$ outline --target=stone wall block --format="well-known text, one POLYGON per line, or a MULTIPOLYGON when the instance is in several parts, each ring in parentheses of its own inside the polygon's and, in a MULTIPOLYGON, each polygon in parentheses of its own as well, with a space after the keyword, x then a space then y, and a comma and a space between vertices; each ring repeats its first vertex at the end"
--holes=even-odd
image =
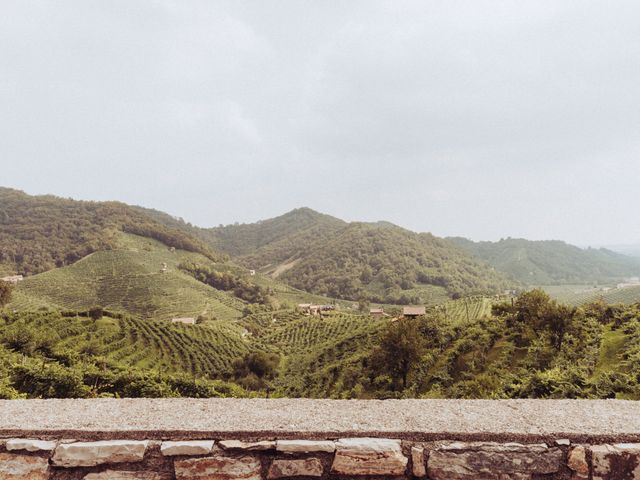
POLYGON ((174 464, 176 480, 261 480, 261 463, 258 458, 251 456, 235 457, 215 456, 192 459, 176 460, 174 464))
POLYGON ((66 468, 94 466, 104 464, 142 461, 149 443, 148 441, 119 440, 113 440, 111 441, 83 442, 78 442, 67 444, 59 444, 55 450, 52 460, 53 465, 66 468))
POLYGON ((49 452, 54 450, 57 445, 57 441, 46 441, 35 439, 10 439, 6 441, 6 449, 9 451, 17 451, 22 450, 30 452, 34 452, 45 451, 49 452))
POLYGON ((207 455, 211 453, 215 442, 212 440, 193 440, 191 441, 165 441, 161 443, 160 450, 162 455, 165 456, 193 455, 193 456, 202 455, 207 455))
POLYGON ((83 480, 171 480, 172 476, 170 474, 147 471, 119 471, 108 470, 98 473, 90 473, 83 477, 83 480))
POLYGON ((267 478, 270 480, 294 477, 321 477, 323 474, 323 467, 321 461, 317 458, 307 458, 294 460, 284 459, 275 459, 272 463, 269 469, 267 478))
POLYGON ((534 475, 553 474, 560 470, 563 458, 563 452, 557 448, 550 448, 543 444, 532 444, 526 445, 514 443, 472 442, 467 443, 459 442, 454 442, 436 448, 430 452, 427 467, 428 476, 432 480, 476 480, 480 477, 484 480, 530 480, 534 475))
POLYGON ((640 480, 640 444, 621 444, 611 445, 598 445, 590 447, 592 458, 593 480, 640 480))
POLYGON ((299 440, 276 440, 276 449, 278 452, 290 454, 297 453, 319 453, 317 452, 333 453, 336 449, 336 443, 332 441, 299 440))
POLYGON ((342 439, 336 442, 336 454, 332 465, 331 472, 340 475, 380 475, 397 476, 404 475, 409 459, 403 455, 400 440, 369 438, 352 438, 350 439, 342 439))
POLYGON ((49 477, 49 466, 48 459, 42 457, 8 453, 4 452, 0 454, 0 479, 5 480, 47 480, 49 477))
POLYGON ((420 478, 427 476, 425 458, 424 451, 424 447, 415 446, 411 448, 412 466, 413 476, 420 478))
POLYGON ((569 468, 573 473, 572 479, 577 480, 588 479, 589 475, 589 465, 587 459, 587 450, 583 445, 573 446, 569 452, 567 460, 567 464, 569 468))
POLYGON ((267 451, 276 449, 276 441, 272 441, 268 440, 255 442, 247 442, 236 440, 223 440, 218 442, 219 446, 226 450, 260 451, 267 451))

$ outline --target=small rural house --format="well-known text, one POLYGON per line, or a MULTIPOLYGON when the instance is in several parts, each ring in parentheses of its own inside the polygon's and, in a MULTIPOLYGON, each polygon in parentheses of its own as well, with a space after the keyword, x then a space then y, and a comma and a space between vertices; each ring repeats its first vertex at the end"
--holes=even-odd
POLYGON ((310 313, 310 311, 312 306, 313 305, 309 303, 306 303, 302 304, 298 304, 297 309, 299 311, 303 313, 310 313))
POLYGON ((1 278, 0 279, 1 280, 8 283, 14 284, 14 285, 23 280, 23 275, 11 275, 13 276, 8 276, 1 278))
POLYGON ((384 309, 382 308, 371 308, 370 311, 370 316, 375 318, 379 318, 383 316, 384 316, 384 309))
POLYGON ((426 313, 426 307, 422 306, 408 306, 403 308, 403 316, 407 318, 413 318, 427 314, 426 313))
POLYGON ((311 315, 318 315, 322 313, 322 312, 331 311, 335 310, 337 308, 333 305, 326 305, 304 304, 298 304, 297 308, 300 312, 311 315))
POLYGON ((181 318, 174 318, 170 321, 173 323, 180 323, 185 324, 192 325, 196 324, 196 319, 192 317, 185 317, 181 318))

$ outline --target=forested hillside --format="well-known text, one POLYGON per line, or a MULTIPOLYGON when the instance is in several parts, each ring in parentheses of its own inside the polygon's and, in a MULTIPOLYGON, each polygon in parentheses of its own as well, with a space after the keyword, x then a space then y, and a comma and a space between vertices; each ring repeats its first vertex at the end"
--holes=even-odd
POLYGON ((0 187, 0 263, 4 268, 26 275, 38 273, 71 264, 95 251, 113 249, 118 232, 123 231, 155 239, 170 247, 200 253, 211 259, 223 258, 203 242, 177 229, 161 224, 138 210, 118 202, 92 202, 78 201, 51 196, 31 196, 19 191, 0 187))
POLYGON ((303 207, 279 217, 254 224, 222 227, 211 229, 210 234, 215 246, 222 251, 235 255, 234 260, 245 266, 271 275, 297 288, 318 294, 354 300, 363 299, 376 302, 402 304, 430 302, 443 297, 456 297, 467 294, 496 292, 513 285, 506 278, 453 244, 430 234, 417 234, 388 223, 348 223, 303 207))
POLYGON ((214 228, 208 230, 212 244, 222 251, 234 256, 246 256, 253 261, 261 263, 265 261, 280 262, 304 252, 310 245, 324 241, 348 224, 334 217, 316 212, 308 208, 299 208, 281 216, 251 224, 240 224, 214 228))
POLYGON ((500 271, 527 285, 580 284, 617 281, 626 277, 640 276, 640 260, 605 249, 582 249, 560 241, 532 241, 521 239, 504 239, 497 242, 475 242, 462 238, 450 238, 456 244, 478 258, 488 263, 500 271))

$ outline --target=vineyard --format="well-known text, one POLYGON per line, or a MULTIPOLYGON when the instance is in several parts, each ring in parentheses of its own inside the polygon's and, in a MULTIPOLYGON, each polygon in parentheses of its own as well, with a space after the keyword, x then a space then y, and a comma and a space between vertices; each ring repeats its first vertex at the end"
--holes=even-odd
POLYGON ((56 351, 71 351, 81 355, 101 356, 110 361, 118 364, 166 373, 188 374, 197 377, 217 378, 230 372, 231 362, 248 351, 248 346, 242 337, 242 328, 228 322, 211 321, 201 325, 191 325, 173 324, 169 322, 125 317, 121 319, 106 317, 96 320, 83 316, 64 317, 55 313, 30 315, 26 324, 36 330, 39 334, 52 340, 56 351))
POLYGON ((327 344, 332 345, 344 338, 356 335, 365 332, 377 331, 386 321, 372 319, 368 316, 338 313, 329 314, 319 317, 302 315, 293 311, 280 311, 267 315, 263 314, 249 317, 243 321, 248 331, 252 332, 254 340, 268 348, 275 349, 285 355, 293 355, 301 353, 308 353, 312 350, 320 348, 327 344))
POLYGON ((172 251, 158 242, 122 233, 121 239, 122 249, 98 251, 67 267, 56 269, 27 278, 19 284, 14 293, 14 300, 9 307, 18 310, 35 310, 42 307, 82 310, 98 306, 114 311, 129 313, 144 318, 167 319, 177 316, 192 316, 205 315, 228 320, 240 317, 244 304, 241 300, 203 284, 177 269, 178 264, 187 258, 193 261, 208 262, 205 258, 197 254, 179 251, 172 251), (166 264, 166 271, 161 271, 166 264))
POLYGON ((440 314, 445 320, 454 324, 468 323, 482 318, 491 316, 491 310, 494 303, 494 299, 484 296, 473 296, 456 300, 452 300, 435 306, 434 310, 440 314))
POLYGON ((609 304, 624 304, 629 305, 635 303, 640 302, 640 285, 621 288, 611 288, 607 290, 600 288, 590 288, 583 285, 581 286, 554 286, 544 287, 545 291, 555 299, 561 302, 576 306, 595 301, 601 300, 609 304))

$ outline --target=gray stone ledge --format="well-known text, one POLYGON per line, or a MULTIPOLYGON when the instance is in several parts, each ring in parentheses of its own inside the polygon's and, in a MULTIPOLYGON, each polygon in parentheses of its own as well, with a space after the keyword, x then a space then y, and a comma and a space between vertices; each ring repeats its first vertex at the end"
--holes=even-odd
POLYGON ((90 400, 26 400, 0 401, 0 437, 53 439, 68 438, 81 438, 85 440, 112 439, 212 439, 221 440, 230 439, 248 441, 282 439, 335 439, 349 437, 379 437, 418 441, 450 440, 481 441, 553 442, 559 439, 568 439, 576 443, 615 443, 640 441, 640 402, 609 400, 383 400, 233 399, 94 399, 90 400))

